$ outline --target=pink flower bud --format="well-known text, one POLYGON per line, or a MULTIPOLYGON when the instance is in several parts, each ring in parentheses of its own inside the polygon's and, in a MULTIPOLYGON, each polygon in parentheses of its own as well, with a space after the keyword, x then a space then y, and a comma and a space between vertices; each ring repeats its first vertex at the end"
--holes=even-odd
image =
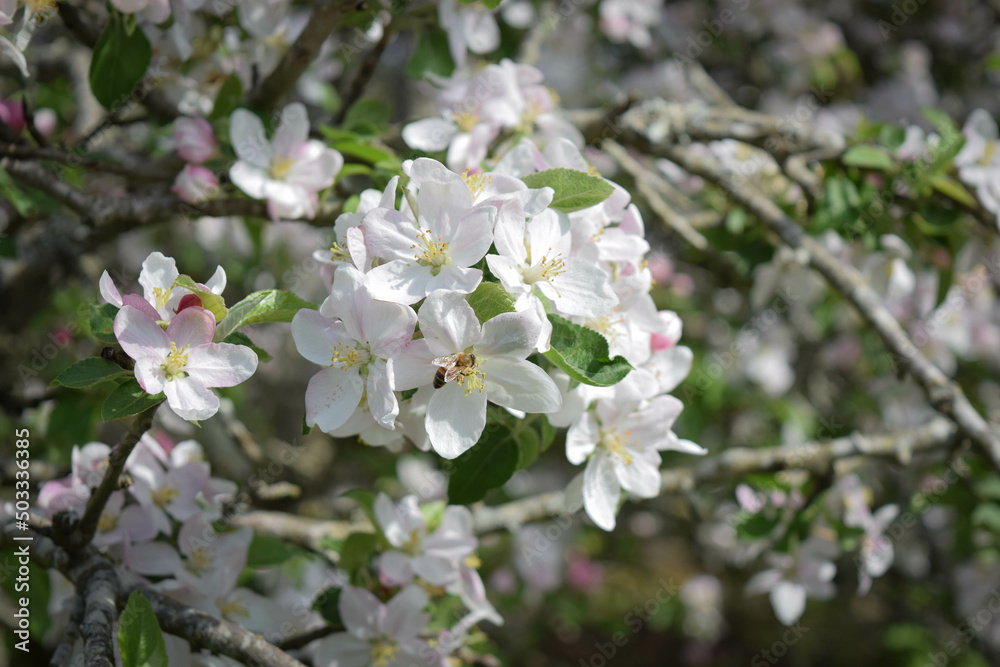
POLYGON ((56 112, 49 108, 40 108, 34 111, 34 123, 36 128, 42 136, 49 137, 54 133, 57 128, 58 120, 56 112))
POLYGON ((177 119, 174 123, 174 139, 179 156, 188 162, 200 164, 206 161, 215 153, 217 146, 212 127, 208 121, 199 117, 185 117, 177 119))
POLYGON ((189 307, 203 307, 202 301, 197 295, 191 294, 187 294, 182 297, 175 312, 179 313, 189 307))
POLYGON ((25 127, 25 122, 23 114, 23 109, 20 101, 10 101, 0 100, 0 120, 9 127, 12 132, 16 135, 20 134, 25 127))
POLYGON ((200 165, 188 164, 178 175, 171 189, 182 201, 192 204, 200 204, 213 196, 218 189, 218 182, 212 171, 200 165))
POLYGON ((653 351, 660 351, 668 349, 673 346, 674 342, 668 337, 654 332, 651 336, 650 346, 653 351))

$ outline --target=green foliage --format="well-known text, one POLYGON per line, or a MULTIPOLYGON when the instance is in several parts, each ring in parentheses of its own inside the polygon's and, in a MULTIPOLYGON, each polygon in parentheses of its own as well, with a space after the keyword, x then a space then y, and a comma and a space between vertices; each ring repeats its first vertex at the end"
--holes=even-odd
POLYGON ((340 568, 352 573, 359 570, 368 568, 370 560, 376 551, 377 539, 375 535, 371 533, 356 532, 349 535, 344 542, 340 552, 340 559, 338 564, 340 568))
POLYGON ((246 568, 262 568, 280 565, 299 553, 297 549, 290 547, 282 540, 273 536, 255 533, 248 550, 246 568))
POLYGON ((616 384, 626 377, 632 368, 628 361, 622 356, 611 358, 607 339, 599 333, 554 314, 549 314, 548 318, 553 327, 550 350, 544 355, 573 379, 592 386, 610 386, 616 384))
POLYGON ((60 373, 52 383, 52 386, 60 385, 72 388, 83 388, 124 375, 132 375, 131 371, 126 370, 113 362, 99 357, 94 357, 79 361, 60 373))
POLYGON ((894 161, 887 151, 877 146, 869 145, 856 145, 847 150, 840 160, 846 165, 885 171, 891 169, 894 165, 894 161))
POLYGON ((217 325, 215 336, 216 341, 224 340, 232 333, 248 325, 267 322, 290 322, 296 313, 303 308, 315 309, 316 306, 285 290, 271 289, 252 293, 229 309, 227 315, 217 325))
POLYGON ((229 117, 234 110, 238 108, 243 99, 243 90, 241 81, 236 74, 230 74, 224 81, 217 94, 212 111, 209 117, 210 121, 229 117))
POLYGON ((417 41, 414 52, 407 67, 407 74, 414 79, 423 79, 428 73, 445 77, 451 76, 455 68, 449 49, 447 35, 444 30, 431 26, 420 29, 417 35, 417 41))
POLYGON ((328 624, 334 627, 343 627, 343 623, 339 609, 339 601, 342 590, 341 588, 330 587, 324 590, 315 598, 312 608, 319 613, 328 624))
POLYGON ((113 329, 115 316, 117 315, 118 308, 111 304, 94 304, 90 306, 90 324, 91 334, 98 340, 105 343, 116 344, 117 340, 113 329))
POLYGON ((203 307, 215 316, 217 322, 223 320, 226 316, 228 312, 223 298, 198 284, 193 279, 186 275, 179 275, 172 285, 182 287, 189 291, 200 299, 203 307))
POLYGON ((474 292, 468 295, 467 300, 472 307, 480 323, 484 323, 497 315, 515 311, 513 299, 499 283, 483 281, 474 292))
POLYGON ((613 187, 603 179, 581 171, 563 168, 555 168, 525 176, 521 179, 529 188, 536 189, 550 186, 555 192, 551 207, 565 212, 578 211, 598 204, 609 198, 614 191, 613 187))
POLYGON ((480 438, 473 447, 447 465, 450 470, 448 496, 450 504, 470 504, 483 499, 488 491, 501 486, 512 477, 521 458, 520 445, 513 426, 501 413, 502 409, 490 406, 488 410, 486 426, 480 438))
POLYGON ((130 417, 158 404, 164 400, 165 396, 162 392, 155 395, 148 394, 138 383, 135 379, 128 379, 113 390, 102 405, 102 420, 108 421, 130 417))
POLYGON ((134 591, 131 595, 118 623, 118 643, 123 667, 166 667, 168 663, 164 640, 152 606, 140 591, 134 591))
POLYGON ((144 76, 151 61, 152 50, 148 39, 132 20, 126 20, 120 13, 112 11, 106 27, 94 48, 90 68, 89 78, 91 89, 95 97, 105 108, 110 109, 117 107, 124 103, 133 89, 144 76))

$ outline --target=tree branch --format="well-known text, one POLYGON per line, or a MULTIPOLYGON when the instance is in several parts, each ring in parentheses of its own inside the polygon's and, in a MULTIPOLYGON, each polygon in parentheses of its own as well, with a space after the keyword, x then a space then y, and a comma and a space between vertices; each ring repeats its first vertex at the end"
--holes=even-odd
POLYGON ((84 584, 85 614, 80 630, 84 640, 85 664, 89 667, 113 667, 115 663, 112 634, 114 622, 117 617, 116 598, 117 581, 112 567, 109 562, 105 567, 98 568, 91 573, 84 584))
POLYGON ((292 88, 308 66, 318 55, 322 45, 343 18, 353 11, 359 3, 357 0, 321 0, 314 8, 304 29, 273 70, 247 98, 252 106, 262 109, 273 109, 292 88))
POLYGON ((81 635, 81 626, 83 622, 85 611, 85 603, 83 595, 75 594, 74 599, 74 605, 69 620, 56 648, 53 653, 49 663, 51 667, 62 667, 70 663, 75 644, 81 635))
POLYGON ((888 349, 923 388, 932 406, 955 422, 964 434, 981 447, 996 469, 1000 470, 1000 438, 967 399, 959 386, 951 380, 916 348, 900 324, 886 308, 877 294, 854 267, 842 263, 791 219, 773 202, 746 182, 744 177, 725 168, 716 162, 696 156, 672 144, 654 139, 649 130, 649 109, 637 108, 623 117, 629 139, 647 152, 670 159, 688 171, 717 185, 753 214, 785 244, 792 248, 806 250, 809 265, 824 277, 833 288, 848 300, 881 338, 888 349))

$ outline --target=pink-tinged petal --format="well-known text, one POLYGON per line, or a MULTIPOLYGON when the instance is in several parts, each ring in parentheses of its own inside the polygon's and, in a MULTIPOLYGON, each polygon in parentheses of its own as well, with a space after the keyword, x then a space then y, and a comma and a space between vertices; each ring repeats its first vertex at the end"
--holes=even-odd
POLYGON ((349 252, 352 261, 357 268, 363 272, 369 271, 373 259, 369 255, 364 229, 361 226, 348 229, 344 234, 346 246, 349 252))
POLYGON ((385 607, 370 591, 352 586, 344 586, 339 599, 338 606, 344 626, 355 636, 361 638, 370 638, 374 637, 385 615, 385 607))
POLYGON ((211 342, 215 332, 216 324, 214 315, 204 308, 188 307, 176 315, 171 321, 166 331, 167 337, 180 349, 189 344, 192 348, 204 345, 211 342))
POLYGON ((394 430, 394 423, 399 411, 399 406, 392 388, 391 370, 385 361, 377 360, 369 369, 367 385, 367 392, 368 404, 371 415, 379 425, 390 430, 394 430))
POLYGON ((398 551, 391 550, 385 552, 379 556, 377 565, 380 581, 384 584, 391 587, 407 585, 413 580, 415 574, 410 557, 398 551))
POLYGON ((429 438, 432 446, 438 454, 447 459, 454 459, 475 445, 482 433, 486 422, 486 392, 473 391, 466 395, 465 388, 460 386, 455 382, 450 382, 440 389, 436 389, 429 402, 425 422, 429 438))
POLYGON ((233 148, 238 158, 249 166, 267 168, 273 155, 273 151, 267 137, 262 121, 256 115, 249 111, 241 108, 233 111, 230 121, 230 137, 233 148))
POLYGON ((415 637, 424 630, 430 616, 423 612, 428 602, 427 594, 420 588, 414 585, 405 588, 386 603, 386 614, 382 630, 388 636, 401 639, 415 637))
POLYGON ((124 508, 119 515, 118 522, 118 527, 128 534, 129 538, 135 542, 144 542, 153 539, 157 533, 156 527, 151 520, 147 510, 138 505, 131 505, 124 508))
POLYGON ((562 406, 562 395, 549 375, 536 365, 528 361, 503 358, 490 358, 481 364, 481 370, 486 376, 486 390, 490 401, 507 408, 533 413, 543 413, 554 412, 562 406))
POLYGON ((388 263, 380 265, 370 270, 366 275, 366 283, 372 297, 379 300, 408 305, 415 304, 427 295, 427 285, 431 277, 430 267, 418 265, 415 260, 406 261, 402 260, 394 260, 388 263))
POLYGON ((318 427, 325 432, 338 428, 348 419, 357 407, 364 389, 364 382, 357 372, 347 372, 332 367, 319 371, 309 382, 305 396, 307 425, 318 427))
POLYGON ((140 386, 149 394, 154 395, 162 392, 166 381, 164 372, 162 368, 164 359, 160 357, 146 357, 136 361, 134 370, 136 379, 140 386))
POLYGON ((155 319, 131 306, 125 305, 119 310, 114 322, 114 332, 125 353, 133 359, 138 360, 147 357, 152 357, 162 362, 170 348, 169 341, 166 333, 157 324, 155 319))
POLYGON ((354 341, 348 334, 343 324, 323 316, 320 312, 310 309, 301 309, 294 316, 291 325, 291 332, 297 349, 302 356, 313 363, 323 366, 329 366, 333 363, 332 358, 337 345, 354 346, 354 341))
POLYGON ((150 576, 171 576, 184 567, 176 548, 163 542, 146 542, 144 543, 131 545, 128 561, 128 569, 139 574, 150 576))
POLYGON ((533 352, 539 333, 539 323, 532 312, 528 311, 522 313, 503 313, 492 318, 482 325, 482 336, 475 346, 477 353, 490 357, 501 356, 523 359, 533 352))
POLYGON ((353 340, 358 341, 364 340, 364 335, 362 329, 362 316, 365 308, 370 305, 372 300, 365 287, 365 275, 350 265, 342 264, 336 268, 330 296, 321 304, 320 311, 325 316, 338 318, 342 321, 347 333, 353 340))
POLYGON ((418 339, 409 343, 389 359, 387 365, 391 368, 386 372, 391 373, 394 390, 401 391, 431 384, 438 367, 431 361, 440 355, 431 350, 426 339, 418 339))
POLYGON ((297 101, 285 106, 280 115, 280 121, 273 138, 272 145, 276 154, 281 156, 294 157, 299 148, 308 140, 309 126, 309 119, 305 106, 297 101))
POLYGON ((589 455, 593 453, 600 438, 600 429, 592 413, 587 413, 568 429, 566 437, 566 450, 567 458, 574 466, 584 462, 589 455))
POLYGON ((166 395, 169 406, 182 419, 199 421, 210 418, 218 411, 220 403, 219 398, 209 389, 192 377, 183 378, 179 377, 165 383, 163 391, 166 395))
POLYGON ((584 510, 597 526, 607 531, 613 530, 616 523, 616 516, 620 494, 620 486, 612 464, 608 457, 599 453, 589 461, 584 473, 583 488, 584 510))
POLYGON ((452 139, 458 132, 457 126, 452 122, 439 117, 430 117, 410 123, 403 128, 402 133, 403 140, 409 147, 419 150, 431 152, 440 151, 447 149, 452 139))
POLYGON ((142 297, 137 294, 127 294, 122 297, 123 305, 131 306, 137 309, 155 321, 160 320, 160 314, 142 297))
POLYGON ((207 387, 231 387, 240 384, 252 376, 257 367, 258 358, 255 352, 246 346, 223 343, 212 343, 190 349, 188 363, 185 369, 189 376, 198 380, 207 387))
POLYGON ((122 297, 106 269, 102 274, 99 283, 99 288, 101 296, 106 302, 121 308, 123 304, 122 297))
POLYGON ((377 301, 370 298, 366 292, 366 305, 361 314, 362 320, 362 331, 364 338, 369 344, 373 354, 387 358, 412 339, 417 320, 417 314, 408 306, 377 301))
POLYGON ((481 328, 474 311, 462 294, 444 291, 435 291, 430 294, 420 309, 418 317, 421 331, 425 338, 434 340, 449 354, 461 352, 474 345, 480 340, 481 328))
POLYGON ((303 145, 300 149, 286 179, 290 183, 300 186, 311 191, 317 192, 333 185, 336 176, 343 166, 344 162, 343 156, 338 151, 328 148, 319 141, 312 140, 303 145))

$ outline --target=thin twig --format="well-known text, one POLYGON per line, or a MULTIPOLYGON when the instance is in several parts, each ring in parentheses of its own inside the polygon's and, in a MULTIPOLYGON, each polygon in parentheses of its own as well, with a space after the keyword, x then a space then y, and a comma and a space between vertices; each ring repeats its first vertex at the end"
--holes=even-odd
POLYGON ((262 109, 272 109, 276 107, 287 92, 291 90, 306 69, 318 55, 323 44, 343 18, 353 11, 358 4, 358 0, 323 0, 315 5, 308 22, 296 40, 289 48, 272 72, 251 92, 248 98, 250 105, 262 109))
POLYGON ((33 159, 53 161, 67 166, 78 167, 93 171, 103 172, 148 180, 160 180, 171 181, 176 176, 176 172, 159 170, 147 170, 134 165, 127 165, 101 160, 86 158, 51 147, 36 147, 6 143, 0 143, 0 155, 23 159, 33 159))

